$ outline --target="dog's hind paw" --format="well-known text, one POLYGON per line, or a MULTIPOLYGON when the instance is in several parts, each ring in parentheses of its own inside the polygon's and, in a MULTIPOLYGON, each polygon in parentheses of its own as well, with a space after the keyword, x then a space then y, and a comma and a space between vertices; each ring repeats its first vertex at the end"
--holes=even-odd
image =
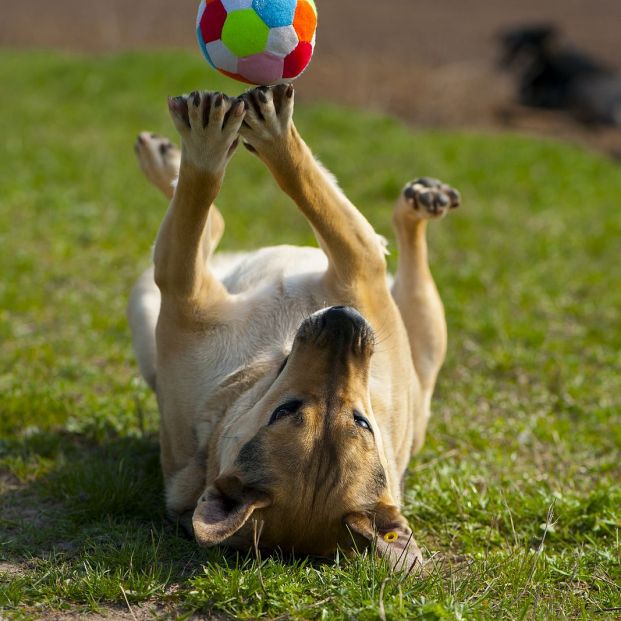
POLYGON ((459 207, 461 202, 460 192, 436 179, 426 177, 422 177, 407 184, 403 190, 400 205, 416 217, 420 219, 438 219, 444 217, 452 209, 459 207))
POLYGON ((147 179, 163 192, 168 195, 174 182, 178 177, 181 153, 177 147, 169 140, 156 134, 148 132, 141 132, 136 139, 134 147, 139 164, 147 179))

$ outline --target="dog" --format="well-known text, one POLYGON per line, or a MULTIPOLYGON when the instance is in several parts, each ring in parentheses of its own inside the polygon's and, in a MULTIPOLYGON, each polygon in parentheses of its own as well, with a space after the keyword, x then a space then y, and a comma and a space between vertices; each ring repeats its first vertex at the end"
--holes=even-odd
POLYGON ((393 284, 387 274, 384 243, 364 217, 346 197, 331 174, 315 159, 293 124, 294 90, 291 85, 256 88, 235 99, 221 93, 197 92, 168 100, 171 116, 182 141, 181 153, 165 138, 142 132, 135 146, 144 173, 171 201, 154 246, 153 265, 134 286, 128 310, 136 355, 143 376, 156 393, 161 417, 161 457, 168 514, 205 546, 223 544, 243 551, 258 548, 329 557, 339 549, 350 554, 370 544, 398 570, 422 563, 422 554, 401 511, 402 481, 412 455, 423 445, 435 382, 445 356, 447 336, 443 306, 428 266, 425 231, 430 220, 441 218, 460 204, 459 192, 436 180, 423 177, 406 185, 396 204, 393 219, 401 254, 393 284), (321 248, 282 246, 231 255, 214 253, 224 231, 224 218, 213 204, 239 140, 265 164, 282 190, 291 197, 311 226, 321 248))
POLYGON ((558 42, 558 33, 552 25, 543 24, 516 28, 502 33, 500 37, 502 52, 501 67, 513 71, 517 78, 517 98, 524 106, 556 110, 567 110, 584 123, 621 126, 621 75, 583 52, 564 47, 558 42))

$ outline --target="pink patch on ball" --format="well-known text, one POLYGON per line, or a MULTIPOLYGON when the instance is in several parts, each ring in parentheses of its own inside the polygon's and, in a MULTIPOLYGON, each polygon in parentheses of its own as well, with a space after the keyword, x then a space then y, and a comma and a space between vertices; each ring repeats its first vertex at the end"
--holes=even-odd
POLYGON ((255 84, 260 84, 267 85, 277 83, 282 79, 283 73, 283 59, 268 52, 245 57, 240 59, 238 65, 238 73, 251 82, 255 84))
POLYGON ((284 60, 284 70, 282 76, 285 79, 290 79, 299 76, 307 67, 313 55, 313 47, 311 43, 302 41, 298 45, 295 50, 288 55, 284 60))

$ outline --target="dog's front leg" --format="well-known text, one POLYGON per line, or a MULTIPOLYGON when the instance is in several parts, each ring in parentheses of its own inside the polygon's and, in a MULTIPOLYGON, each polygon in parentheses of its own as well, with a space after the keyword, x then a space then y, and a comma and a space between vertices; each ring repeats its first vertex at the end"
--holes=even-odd
POLYGON ((272 88, 260 87, 245 94, 248 110, 240 132, 245 144, 264 161, 283 190, 294 200, 313 228, 319 243, 329 259, 328 279, 351 290, 361 283, 384 283, 386 266, 383 247, 378 236, 365 218, 345 196, 330 173, 317 162, 293 124, 294 91, 292 86, 282 85, 272 88))
POLYGON ((210 301, 227 296, 224 287, 209 271, 206 262, 211 252, 212 226, 210 208, 220 189, 226 166, 237 144, 239 128, 245 115, 244 102, 230 99, 220 93, 194 93, 187 97, 170 98, 169 105, 171 115, 182 140, 182 152, 178 183, 171 204, 159 231, 154 254, 155 280, 162 294, 162 313, 172 303, 176 312, 187 311, 196 319, 210 301))

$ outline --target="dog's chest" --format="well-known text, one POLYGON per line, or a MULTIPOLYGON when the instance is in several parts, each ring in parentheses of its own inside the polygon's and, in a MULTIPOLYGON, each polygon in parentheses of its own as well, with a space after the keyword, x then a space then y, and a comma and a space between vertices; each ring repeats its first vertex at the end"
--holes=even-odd
POLYGON ((161 371, 169 377, 165 385, 173 388, 175 395, 171 395, 170 403, 184 404, 185 415, 202 427, 201 437, 208 436, 225 412, 230 401, 243 392, 258 378, 277 369, 290 351, 296 332, 305 318, 326 304, 313 285, 314 277, 293 277, 273 278, 270 284, 255 291, 240 294, 225 322, 194 336, 184 344, 174 362, 161 371))

